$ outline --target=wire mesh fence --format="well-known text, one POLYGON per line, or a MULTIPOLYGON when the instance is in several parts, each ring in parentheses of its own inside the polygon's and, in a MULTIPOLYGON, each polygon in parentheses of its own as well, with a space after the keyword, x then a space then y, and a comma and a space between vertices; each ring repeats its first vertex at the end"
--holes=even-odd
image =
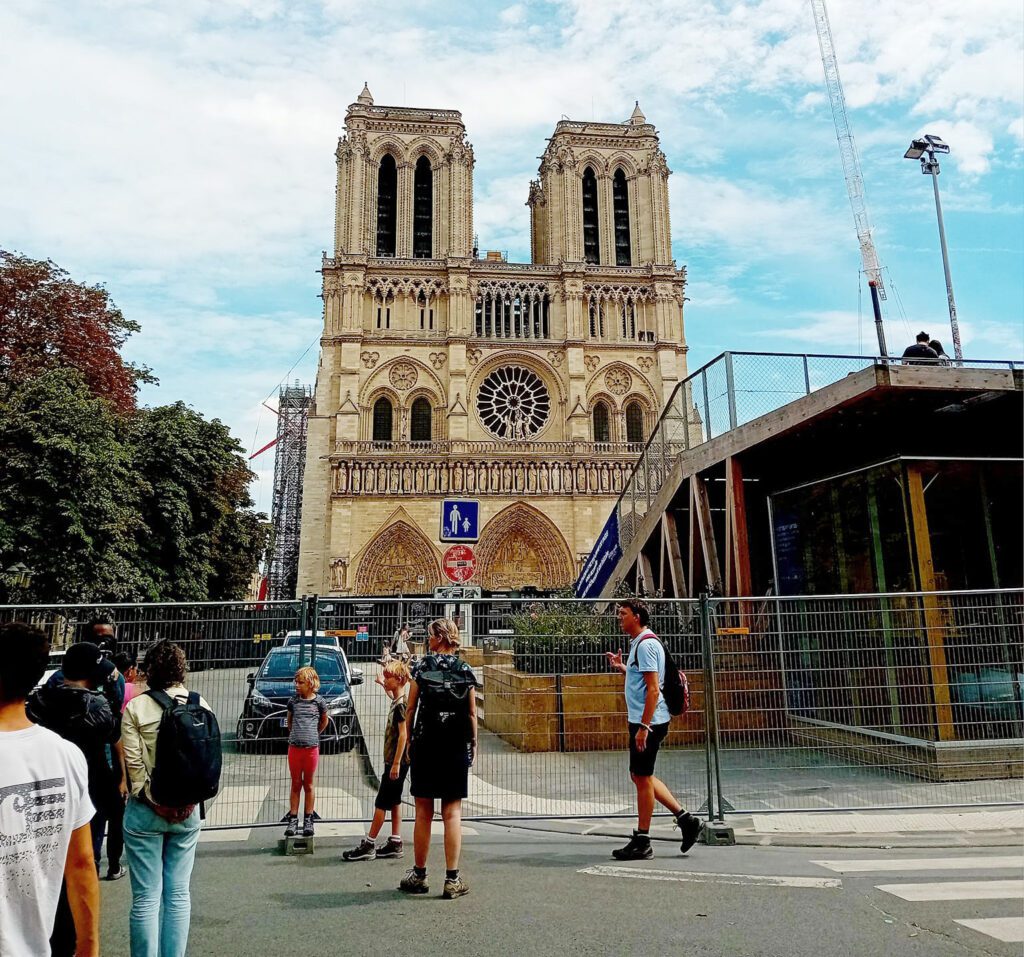
MULTIPOLYGON (((383 764, 384 724, 390 702, 377 680, 400 625, 410 626, 412 657, 422 656, 426 624, 435 617, 454 617, 463 633, 463 655, 477 673, 480 744, 464 809, 465 818, 617 817, 635 813, 635 794, 626 769, 628 736, 622 675, 610 669, 606 653, 629 649, 611 602, 498 597, 474 600, 419 598, 312 599, 258 603, 0 608, 0 620, 29 619, 50 632, 56 670, 64 647, 87 636, 94 617, 114 621, 118 651, 139 662, 152 642, 168 637, 182 645, 191 661, 187 685, 202 694, 220 718, 225 756, 221 792, 208 810, 208 829, 276 826, 287 809, 286 706, 299 664, 316 667, 329 714, 317 777, 317 811, 327 822, 368 820, 383 764)), ((1008 591, 750 599, 650 600, 652 626, 690 680, 691 710, 673 721, 658 760, 657 774, 688 807, 714 813, 1022 803, 1024 592, 1008 591)))

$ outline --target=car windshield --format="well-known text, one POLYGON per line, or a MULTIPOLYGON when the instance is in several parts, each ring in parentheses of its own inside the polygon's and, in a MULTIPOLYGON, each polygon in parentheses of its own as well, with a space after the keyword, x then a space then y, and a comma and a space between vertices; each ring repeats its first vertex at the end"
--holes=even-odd
MULTIPOLYGON (((260 678, 272 680, 291 680, 299 667, 300 648, 296 647, 276 651, 270 654, 262 669, 260 678)), ((340 660, 336 654, 325 654, 321 652, 317 654, 315 661, 312 663, 321 678, 336 681, 342 678, 340 660)), ((309 648, 303 656, 305 664, 310 664, 309 648)))
MULTIPOLYGON (((312 636, 308 634, 304 636, 296 635, 288 635, 285 642, 286 646, 305 644, 308 648, 312 643, 312 636)), ((337 647, 339 643, 337 638, 330 636, 318 635, 316 638, 316 644, 337 647)))

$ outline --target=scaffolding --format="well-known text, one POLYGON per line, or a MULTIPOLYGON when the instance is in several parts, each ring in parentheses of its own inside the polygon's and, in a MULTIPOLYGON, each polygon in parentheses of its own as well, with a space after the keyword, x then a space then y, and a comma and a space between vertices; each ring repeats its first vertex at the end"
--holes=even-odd
POLYGON ((283 386, 279 393, 273 500, 271 516, 273 535, 267 571, 268 597, 272 600, 293 598, 296 592, 300 538, 303 479, 307 440, 308 413, 313 396, 313 387, 301 385, 296 379, 296 384, 283 386))

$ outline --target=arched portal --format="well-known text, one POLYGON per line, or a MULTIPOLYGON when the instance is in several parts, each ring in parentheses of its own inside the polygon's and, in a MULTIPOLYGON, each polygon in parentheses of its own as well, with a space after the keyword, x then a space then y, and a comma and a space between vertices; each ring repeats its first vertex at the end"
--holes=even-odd
POLYGON ((428 593, 443 582, 433 546, 420 531, 400 519, 389 526, 371 541, 360 560, 355 579, 354 590, 357 595, 371 595, 418 594, 428 593))
POLYGON ((477 582, 489 590, 518 589, 529 585, 545 591, 570 586, 574 579, 573 563, 565 540, 554 524, 537 509, 520 502, 506 508, 488 522, 482 531, 477 551, 477 582))

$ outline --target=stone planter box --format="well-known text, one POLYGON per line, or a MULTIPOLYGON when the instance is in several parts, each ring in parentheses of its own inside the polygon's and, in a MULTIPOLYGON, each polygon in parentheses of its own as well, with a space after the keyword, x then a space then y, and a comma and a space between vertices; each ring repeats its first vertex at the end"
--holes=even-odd
MULTIPOLYGON (((515 670, 509 654, 506 661, 490 659, 484 666, 484 726, 519 750, 529 752, 623 750, 629 745, 622 677, 614 672, 603 674, 529 675, 515 670)), ((761 744, 777 734, 782 701, 775 674, 730 672, 718 676, 720 737, 724 741, 756 740, 761 744)), ((666 746, 691 747, 703 745, 705 738, 703 673, 688 673, 691 692, 691 707, 687 715, 672 720, 666 746)))

